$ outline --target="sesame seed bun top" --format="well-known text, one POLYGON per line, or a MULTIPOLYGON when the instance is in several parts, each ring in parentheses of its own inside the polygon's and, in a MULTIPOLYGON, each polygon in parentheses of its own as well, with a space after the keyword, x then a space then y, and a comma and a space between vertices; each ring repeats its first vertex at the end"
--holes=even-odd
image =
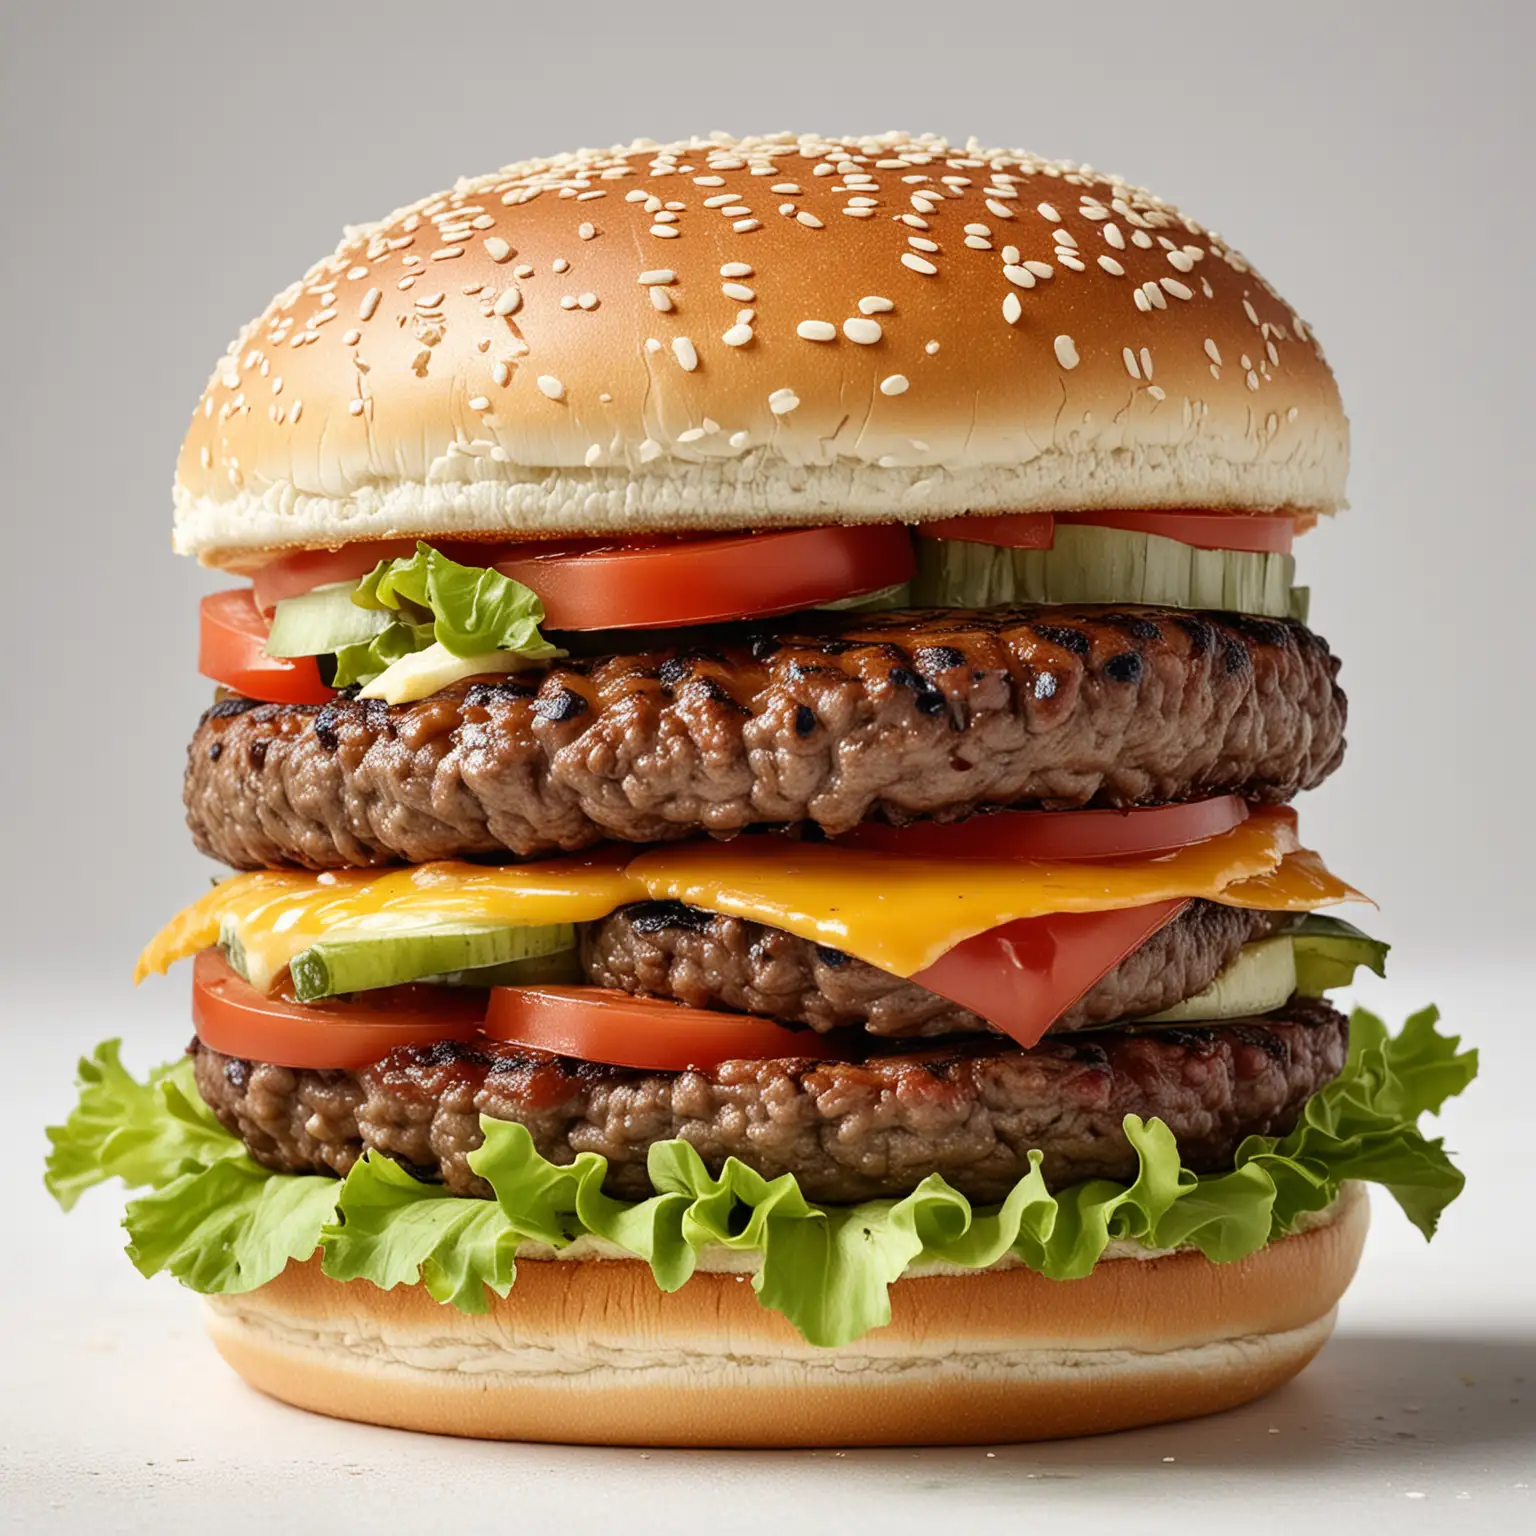
POLYGON ((1330 511, 1342 504, 1348 430, 1333 377, 1305 323, 1222 238, 1151 194, 1085 167, 930 137, 827 138, 787 135, 589 150, 506 167, 355 230, 241 332, 214 370, 181 451, 175 488, 176 548, 215 565, 253 565, 267 551, 398 535, 540 536, 931 519, 971 511, 1180 506, 1330 511))

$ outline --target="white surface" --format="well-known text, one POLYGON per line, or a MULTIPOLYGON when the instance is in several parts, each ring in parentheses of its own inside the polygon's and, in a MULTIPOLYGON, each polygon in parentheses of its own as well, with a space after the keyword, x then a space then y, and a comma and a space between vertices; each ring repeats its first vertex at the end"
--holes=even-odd
POLYGON ((1219 1418, 1090 1440, 1016 1448, 773 1453, 637 1451, 461 1443, 322 1420, 260 1398, 226 1370, 201 1335, 199 1302, 167 1280, 142 1281, 120 1252, 117 1197, 96 1191, 65 1219, 38 1185, 43 1123, 65 1112, 73 1057, 102 1035, 126 1033, 136 1071, 184 1040, 184 979, 154 984, 139 994, 94 991, 65 1019, 56 995, 19 996, 9 1038, 31 1043, 5 1081, 3 1161, 18 1186, 22 1237, 0 1270, 6 1353, 0 1402, 0 1508, 14 1530, 159 1532, 201 1528, 227 1533, 306 1529, 647 1531, 698 1527, 783 1533, 787 1518, 822 1528, 894 1533, 1068 1516, 1075 1531, 1232 1532, 1235 1523, 1258 1529, 1363 1531, 1366 1520, 1399 1519, 1415 1530, 1512 1530, 1532 1518, 1536 1467, 1536 1309, 1532 1305, 1531 1205, 1517 1179, 1531 1164, 1520 1130, 1529 1088, 1514 1066, 1528 1027, 1532 974, 1411 975, 1364 990, 1361 999, 1394 1019, 1436 996, 1452 1025, 1483 1048, 1485 1077, 1447 1115, 1444 1128, 1470 1178, 1468 1190, 1427 1248, 1386 1199, 1375 1201, 1375 1230, 1335 1341, 1298 1381, 1265 1401, 1219 1418))

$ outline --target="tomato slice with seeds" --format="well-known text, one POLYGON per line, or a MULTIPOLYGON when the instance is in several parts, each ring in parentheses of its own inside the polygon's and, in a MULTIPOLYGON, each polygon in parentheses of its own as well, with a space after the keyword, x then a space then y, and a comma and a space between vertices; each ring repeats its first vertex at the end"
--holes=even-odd
POLYGON ((1138 907, 1091 913, 1062 913, 1005 924, 959 944, 911 980, 973 1011, 1026 1049, 1039 1043, 1052 1023, 1081 998, 1118 963, 1174 918, 1187 902, 1179 898, 1138 907))
POLYGON ((276 703, 323 704, 335 697, 335 692, 324 684, 314 657, 285 659, 270 657, 265 650, 270 626, 247 589, 231 589, 203 598, 200 609, 200 638, 198 667, 201 674, 252 699, 276 703))
POLYGON ((1183 804, 1122 810, 1004 811, 977 814, 957 823, 920 822, 901 827, 866 821, 834 840, 839 844, 880 852, 947 858, 987 860, 1085 860, 1153 856, 1227 833, 1247 819, 1250 808, 1237 796, 1224 796, 1183 804))
POLYGON ((848 1043, 804 1028, 791 1028, 757 1016, 698 1009, 676 1002, 638 997, 615 989, 581 986, 533 986, 493 988, 483 1030, 489 1038, 577 1059, 646 1071, 712 1070, 729 1061, 797 1058, 834 1059, 848 1054, 848 1043))
POLYGON ((309 1005, 262 993, 232 969, 218 948, 201 951, 194 964, 192 1012, 197 1037, 207 1046, 226 1055, 293 1068, 354 1069, 371 1064, 401 1046, 427 1046, 443 1040, 465 1042, 477 1038, 486 1008, 486 992, 442 986, 408 985, 366 993, 353 1000, 330 999, 309 1005))

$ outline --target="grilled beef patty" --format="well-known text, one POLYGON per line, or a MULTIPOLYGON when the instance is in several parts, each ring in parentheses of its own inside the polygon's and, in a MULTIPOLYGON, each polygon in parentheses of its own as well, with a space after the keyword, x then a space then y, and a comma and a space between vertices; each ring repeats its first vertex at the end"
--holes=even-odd
POLYGON ((586 847, 607 838, 653 843, 703 833, 727 836, 754 825, 810 824, 835 835, 866 819, 956 818, 993 806, 1132 806, 1235 793, 1257 802, 1281 802, 1324 779, 1342 759, 1346 705, 1327 644, 1297 622, 1160 609, 1030 607, 986 611, 936 610, 835 618, 808 629, 804 617, 717 647, 559 662, 513 678, 462 683, 410 706, 343 698, 321 707, 225 700, 205 714, 191 743, 183 795, 198 848, 237 869, 285 865, 327 868, 501 854, 533 856, 586 847))
MULTIPOLYGON (((923 987, 836 950, 770 927, 668 901, 630 905, 581 930, 583 972, 592 983, 639 995, 673 999, 692 1007, 749 1012, 824 1031, 859 1026, 880 1037, 911 1038, 982 1032, 990 1027, 984 1018, 923 987)), ((1272 934, 1288 915, 1246 910, 1197 900, 1109 972, 1051 1026, 1055 1034, 1160 1012, 1203 991, 1245 944, 1272 934)))
POLYGON ((1245 1135, 1286 1133, 1307 1099, 1342 1070, 1347 1048, 1347 1021, 1325 1003, 1297 1000, 1267 1016, 1212 1025, 1052 1037, 1028 1051, 992 1038, 835 1064, 804 1059, 731 1062, 711 1072, 653 1073, 586 1063, 496 1043, 403 1048, 360 1072, 291 1069, 228 1057, 193 1043, 200 1094, 261 1163, 286 1172, 346 1172, 365 1149, 374 1149, 459 1193, 487 1197, 490 1189, 468 1168, 467 1155, 481 1144, 480 1115, 526 1124, 541 1154, 559 1164, 590 1150, 609 1158, 606 1190, 624 1198, 650 1194, 645 1157, 652 1143, 678 1136, 690 1141, 715 1173, 733 1155, 768 1177, 792 1171, 810 1199, 842 1203, 906 1193, 935 1171, 976 1202, 996 1201, 1027 1171, 1029 1150, 1042 1151, 1044 1176, 1054 1189, 1097 1176, 1128 1180, 1138 1164, 1121 1126, 1126 1114, 1161 1118, 1178 1138, 1184 1165, 1198 1172, 1224 1168, 1245 1135))

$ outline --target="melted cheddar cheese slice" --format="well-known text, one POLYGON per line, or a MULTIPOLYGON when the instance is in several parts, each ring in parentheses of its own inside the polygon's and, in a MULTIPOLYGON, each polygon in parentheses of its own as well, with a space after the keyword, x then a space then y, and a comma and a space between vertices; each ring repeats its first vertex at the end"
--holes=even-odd
POLYGON ((1233 831, 1164 855, 1124 860, 1014 862, 917 858, 748 834, 728 843, 696 842, 497 868, 442 862, 382 873, 263 871, 227 879, 167 924, 140 956, 135 980, 219 942, 222 935, 237 937, 255 972, 274 975, 325 934, 417 930, 431 923, 529 926, 594 921, 632 901, 668 899, 769 925, 847 953, 897 975, 910 977, 968 938, 1008 922, 1055 913, 1104 911, 1197 897, 1268 910, 1303 911, 1360 896, 1297 844, 1290 813, 1258 809, 1233 831))

